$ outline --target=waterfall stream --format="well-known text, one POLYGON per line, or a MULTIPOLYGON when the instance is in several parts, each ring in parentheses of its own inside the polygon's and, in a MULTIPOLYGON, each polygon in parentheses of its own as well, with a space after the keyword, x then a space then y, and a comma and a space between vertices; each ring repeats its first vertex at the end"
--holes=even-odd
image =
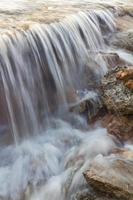
POLYGON ((13 135, 15 142, 19 142, 20 135, 24 138, 30 134, 34 135, 42 130, 40 121, 47 119, 52 107, 56 108, 61 106, 68 107, 67 102, 67 95, 72 92, 82 88, 82 83, 84 71, 86 65, 96 75, 97 79, 107 71, 106 64, 100 55, 96 61, 99 67, 91 66, 94 63, 89 64, 89 59, 95 60, 93 52, 101 51, 105 48, 101 30, 100 27, 99 20, 107 26, 110 31, 114 31, 114 25, 113 18, 110 12, 107 11, 82 13, 69 17, 58 23, 55 23, 48 25, 35 26, 30 30, 26 32, 19 32, 14 35, 4 35, 1 38, 0 58, 1 70, 1 76, 8 112, 13 135))
MULTIPOLYGON (((82 174, 89 166, 91 160, 99 154, 106 155, 116 146, 112 138, 108 136, 106 130, 98 126, 91 129, 87 123, 82 117, 68 112, 71 103, 76 103, 78 99, 75 93, 88 85, 84 83, 85 67, 93 75, 98 82, 107 70, 106 64, 102 57, 95 52, 106 51, 107 46, 104 41, 104 34, 101 28, 102 24, 108 32, 113 32, 115 27, 113 16, 108 10, 99 10, 93 11, 80 12, 76 15, 69 16, 58 22, 47 25, 36 25, 25 31, 20 31, 10 34, 3 34, 0 39, 0 69, 1 89, 4 99, 1 108, 7 111, 6 121, 10 126, 9 137, 13 137, 13 143, 7 146, 1 146, 0 153, 0 200, 66 200, 75 199, 74 194, 80 190, 85 189, 85 183, 82 174)), ((97 98, 90 91, 91 98, 97 98)))

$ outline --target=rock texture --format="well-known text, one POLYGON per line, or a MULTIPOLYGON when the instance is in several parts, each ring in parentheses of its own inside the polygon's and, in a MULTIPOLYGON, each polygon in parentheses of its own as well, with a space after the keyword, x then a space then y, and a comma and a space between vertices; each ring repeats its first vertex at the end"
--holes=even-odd
POLYGON ((133 172, 133 160, 128 160, 113 156, 108 157, 98 156, 92 163, 92 164, 89 170, 84 173, 85 178, 89 184, 90 185, 92 186, 97 193, 103 193, 105 197, 109 197, 112 199, 117 198, 115 199, 124 200, 133 200, 133 180, 132 176, 133 172))
POLYGON ((132 66, 130 67, 121 67, 123 68, 118 67, 110 71, 105 77, 102 82, 103 88, 103 100, 108 110, 116 114, 121 115, 132 115, 133 113, 133 100, 132 81, 132 76, 133 68, 132 66), (129 84, 128 80, 131 80, 131 84, 129 84))

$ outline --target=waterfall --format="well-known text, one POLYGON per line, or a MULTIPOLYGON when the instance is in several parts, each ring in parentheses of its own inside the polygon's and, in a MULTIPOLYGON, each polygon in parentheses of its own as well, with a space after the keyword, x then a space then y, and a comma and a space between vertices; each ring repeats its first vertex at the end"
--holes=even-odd
MULTIPOLYGON (((45 118, 45 124, 48 119, 49 114, 56 108, 62 105, 62 109, 68 106, 67 95, 81 88, 82 88, 83 73, 86 65, 89 65, 89 59, 95 60, 94 53, 104 49, 104 41, 99 23, 104 23, 109 30, 113 31, 114 26, 113 17, 109 11, 91 11, 85 13, 81 12, 76 15, 69 16, 62 21, 50 24, 51 25, 38 25, 34 26, 29 30, 25 32, 17 32, 13 34, 4 34, 0 39, 0 70, 1 78, 8 111, 13 137, 16 143, 22 138, 29 137, 30 134, 35 135, 41 131, 43 121, 45 118)), ((94 68, 94 66, 88 66, 97 76, 97 78, 106 72, 106 65, 103 59, 99 57, 97 61, 99 65, 99 68, 94 68)))
MULTIPOLYGON (((104 33, 101 29, 101 26, 110 32, 114 30, 114 20, 112 14, 106 10, 79 12, 78 14, 69 16, 58 22, 50 24, 35 25, 26 31, 20 31, 8 34, 3 34, 0 39, 0 67, 1 93, 3 96, 3 101, 1 109, 7 110, 7 120, 10 125, 12 137, 16 145, 12 144, 6 147, 0 149, 0 199, 8 200, 62 200, 75 199, 74 194, 81 188, 86 186, 82 176, 82 172, 87 169, 92 159, 100 153, 106 156, 115 146, 115 144, 110 136, 108 136, 105 129, 95 127, 93 131, 90 127, 89 129, 85 120, 81 117, 68 112, 70 104, 77 101, 76 91, 83 89, 84 85, 88 89, 84 79, 86 66, 88 71, 98 82, 107 70, 106 64, 101 55, 97 56, 97 52, 106 51, 106 46, 104 40, 104 33), (58 114, 62 111, 62 118, 58 114), (63 119, 68 117, 68 121, 63 119)), ((93 94, 95 102, 97 97, 93 91, 88 94, 93 94)))

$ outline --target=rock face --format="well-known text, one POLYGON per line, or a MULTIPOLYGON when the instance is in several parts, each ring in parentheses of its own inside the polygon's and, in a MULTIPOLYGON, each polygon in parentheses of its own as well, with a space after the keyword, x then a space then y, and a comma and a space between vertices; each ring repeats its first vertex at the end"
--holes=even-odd
POLYGON ((98 156, 92 163, 92 164, 89 170, 84 173, 85 178, 87 181, 97 193, 101 193, 104 194, 104 197, 108 196, 107 197, 112 199, 125 200, 133 200, 133 180, 132 176, 133 172, 133 160, 128 160, 126 159, 113 156, 108 157, 98 156))
POLYGON ((109 72, 105 77, 102 82, 103 88, 103 100, 108 110, 116 114, 121 115, 132 115, 133 113, 133 93, 132 89, 133 73, 133 67, 121 67, 123 68, 117 67, 109 72))

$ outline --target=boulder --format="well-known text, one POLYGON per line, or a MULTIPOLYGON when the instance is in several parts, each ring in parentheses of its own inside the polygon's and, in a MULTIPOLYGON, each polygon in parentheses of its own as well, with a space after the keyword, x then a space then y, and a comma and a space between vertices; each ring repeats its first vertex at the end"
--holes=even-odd
POLYGON ((91 165, 89 170, 84 173, 84 176, 87 182, 96 192, 100 194, 104 194, 104 197, 107 197, 113 200, 113 199, 122 200, 133 200, 133 160, 128 160, 121 157, 112 155, 113 156, 103 157, 102 155, 98 155, 94 160, 91 165))
POLYGON ((133 113, 133 100, 132 81, 133 79, 132 74, 133 70, 133 66, 129 66, 131 67, 117 67, 113 69, 106 75, 105 76, 102 81, 103 97, 104 104, 105 104, 108 110, 116 114, 117 115, 132 115, 133 113), (128 81, 130 80, 131 82, 128 81))

